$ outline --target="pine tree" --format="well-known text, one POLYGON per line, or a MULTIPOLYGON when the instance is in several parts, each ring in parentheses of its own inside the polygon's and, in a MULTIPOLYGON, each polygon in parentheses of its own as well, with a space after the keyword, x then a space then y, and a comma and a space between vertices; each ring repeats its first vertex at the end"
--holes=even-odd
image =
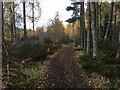
POLYGON ((87 12, 88 24, 87 37, 87 48, 86 50, 89 54, 90 48, 90 38, 91 26, 91 15, 90 2, 87 2, 87 12))

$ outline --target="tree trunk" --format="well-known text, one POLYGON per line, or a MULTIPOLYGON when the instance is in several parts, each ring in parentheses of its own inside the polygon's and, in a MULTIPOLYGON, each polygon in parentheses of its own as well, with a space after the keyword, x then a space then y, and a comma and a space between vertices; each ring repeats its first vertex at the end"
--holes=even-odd
POLYGON ((95 3, 96 15, 95 19, 96 21, 96 40, 100 39, 99 38, 99 26, 98 28, 99 24, 98 26, 99 16, 99 11, 98 2, 95 3))
POLYGON ((115 9, 114 20, 114 26, 113 31, 112 40, 116 39, 115 38, 116 28, 116 23, 117 11, 117 5, 115 5, 115 9))
POLYGON ((2 14, 1 13, 0 15, 2 15, 2 19, 1 18, 0 20, 2 20, 2 40, 4 41, 4 12, 3 5, 3 1, 2 3, 2 14))
POLYGON ((91 25, 91 15, 90 2, 87 2, 87 12, 88 24, 87 37, 87 51, 89 54, 90 48, 90 37, 91 25))
POLYGON ((80 28, 81 40, 81 48, 84 49, 84 33, 85 27, 84 14, 84 2, 81 2, 80 13, 80 28))
POLYGON ((16 41, 16 31, 15 18, 15 9, 14 11, 15 7, 14 2, 13 3, 13 24, 14 34, 14 38, 16 41))
POLYGON ((99 9, 99 38, 101 38, 101 32, 102 26, 101 28, 102 24, 102 17, 101 8, 101 4, 100 2, 99 9))
POLYGON ((33 0, 32 7, 32 17, 33 29, 33 33, 34 31, 34 0, 33 0))
MULTIPOLYGON (((3 32, 2 28, 3 30, 2 25, 3 27, 2 22, 2 7, 3 9, 2 5, 2 1, 0 1, 0 53, 1 55, 2 51, 2 46, 1 48, 2 44, 2 30, 3 32)), ((0 57, 1 58, 2 54, 1 56, 0 54, 0 57)), ((1 60, 3 59, 0 59, 1 60)))
MULTIPOLYGON (((2 17, 3 13, 2 12, 3 8, 3 4, 1 0, 0 3, 0 73, 2 73, 2 35, 3 27, 2 29, 3 23, 2 24, 3 15, 2 17)), ((2 82, 0 82, 0 87, 2 87, 1 84, 2 86, 2 82)), ((2 76, 1 78, 2 75, 0 75, 0 79, 2 80, 2 76)))
POLYGON ((10 24, 11 36, 11 41, 13 44, 14 39, 14 35, 13 24, 14 26, 13 18, 13 14, 12 7, 12 3, 9 8, 10 10, 10 16, 11 14, 10 19, 10 24))
POLYGON ((114 2, 111 2, 110 12, 110 16, 108 26, 105 34, 104 39, 105 40, 109 38, 109 34, 111 29, 111 27, 113 16, 113 10, 114 2))
POLYGON ((95 18, 96 14, 95 7, 95 2, 92 2, 92 12, 91 10, 92 14, 91 17, 92 15, 91 22, 92 33, 93 39, 93 57, 96 57, 96 52, 97 54, 96 49, 97 51, 96 40, 96 23, 95 25, 96 21, 95 18))
POLYGON ((24 27, 24 39, 27 39, 27 35, 26 26, 26 15, 25 6, 25 2, 23 2, 23 15, 24 27))
MULTIPOLYGON (((118 40, 119 45, 120 43, 120 7, 118 7, 117 13, 118 11, 117 20, 117 28, 119 33, 118 40)), ((120 44, 119 47, 116 57, 117 58, 119 58, 120 56, 120 44)))

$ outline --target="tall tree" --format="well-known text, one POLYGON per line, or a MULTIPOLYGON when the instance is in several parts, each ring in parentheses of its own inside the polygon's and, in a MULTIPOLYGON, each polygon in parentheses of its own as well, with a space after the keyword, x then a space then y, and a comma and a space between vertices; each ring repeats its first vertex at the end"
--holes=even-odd
POLYGON ((117 4, 115 4, 115 8, 114 17, 114 25, 113 29, 112 40, 116 39, 115 38, 116 28, 116 21, 117 17, 116 19, 117 15, 117 4))
MULTIPOLYGON (((2 46, 1 48, 2 44, 2 28, 3 30, 2 25, 3 27, 2 22, 2 7, 3 9, 2 5, 2 1, 0 1, 0 54, 2 53, 2 46)), ((1 55, 0 56, 1 61, 2 60, 1 55)))
POLYGON ((32 5, 32 17, 33 29, 33 33, 34 31, 34 0, 33 0, 32 5))
POLYGON ((99 20, 99 9, 98 2, 95 2, 95 7, 96 11, 95 9, 96 13, 96 17, 95 15, 96 23, 96 37, 98 40, 99 36, 99 24, 98 26, 99 22, 98 24, 99 20))
POLYGON ((79 20, 79 8, 80 2, 74 2, 74 0, 72 4, 71 2, 72 6, 68 6, 66 9, 67 11, 71 11, 72 9, 73 13, 71 16, 73 16, 67 20, 65 21, 71 23, 72 23, 73 31, 72 30, 73 34, 73 36, 75 31, 74 30, 74 25, 77 20, 78 18, 79 20))
POLYGON ((109 37, 110 32, 112 23, 113 17, 113 12, 114 2, 111 2, 110 13, 109 17, 110 15, 109 21, 106 32, 104 38, 104 39, 108 39, 109 37))
POLYGON ((15 17, 15 2, 11 3, 13 4, 13 24, 14 36, 15 41, 16 39, 16 30, 15 17))
POLYGON ((83 50, 84 48, 84 35, 85 27, 84 14, 84 2, 81 2, 80 11, 80 31, 81 41, 81 45, 80 45, 83 50))
POLYGON ((14 26, 13 18, 14 18, 13 14, 14 14, 12 7, 13 9, 12 3, 11 1, 9 9, 10 11, 10 24, 11 36, 11 41, 13 44, 14 38, 14 29, 13 24, 14 26))
POLYGON ((32 0, 32 2, 26 3, 26 6, 29 7, 30 7, 30 8, 29 12, 25 12, 29 14, 27 14, 28 19, 32 22, 32 27, 34 33, 35 29, 34 31, 35 27, 34 29, 35 26, 35 21, 36 23, 39 19, 41 15, 41 11, 40 2, 37 0, 32 0), (32 12, 31 16, 30 13, 29 15, 30 11, 32 11, 32 12), (35 13, 36 13, 36 14, 35 15, 35 13))
POLYGON ((95 2, 92 2, 92 9, 91 13, 92 11, 91 17, 92 15, 91 22, 92 33, 93 39, 93 57, 96 57, 97 51, 96 37, 96 20, 95 19, 96 13, 95 9, 96 11, 95 7, 96 9, 95 4, 95 2))
POLYGON ((87 5, 87 12, 88 24, 87 37, 87 49, 86 50, 89 54, 90 48, 90 37, 91 25, 91 10, 90 6, 91 8, 90 3, 88 0, 87 5))
MULTIPOLYGON (((0 67, 2 67, 2 37, 3 25, 3 21, 2 23, 3 17, 3 3, 4 2, 0 1, 0 67)), ((1 78, 0 84, 0 88, 2 84, 2 77, 1 76, 3 75, 0 75, 0 80, 1 78)), ((0 73, 2 73, 2 69, 0 69, 0 73)))
MULTIPOLYGON (((118 8, 117 13, 118 11, 117 15, 118 13, 117 18, 117 23, 118 35, 118 40, 119 44, 120 44, 120 7, 118 4, 118 8)), ((120 45, 119 46, 119 48, 117 53, 116 58, 119 58, 120 56, 120 45)), ((120 3, 120 2, 119 1, 119 3, 120 3)))
POLYGON ((23 2, 23 17, 24 29, 24 39, 27 39, 27 35, 26 26, 26 7, 25 9, 26 5, 25 7, 25 2, 23 2))
POLYGON ((2 15, 2 19, 1 18, 0 20, 2 20, 2 33, 1 32, 2 36, 2 40, 4 41, 4 12, 3 5, 3 1, 2 4, 2 14, 1 13, 0 15, 2 15))

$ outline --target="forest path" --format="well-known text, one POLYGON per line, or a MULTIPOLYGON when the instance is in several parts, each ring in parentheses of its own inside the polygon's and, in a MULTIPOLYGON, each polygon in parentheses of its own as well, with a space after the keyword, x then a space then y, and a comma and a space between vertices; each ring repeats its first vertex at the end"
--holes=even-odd
POLYGON ((85 76, 81 74, 83 74, 80 66, 77 60, 75 60, 75 57, 77 54, 74 49, 73 46, 68 46, 70 47, 65 47, 59 52, 50 60, 48 62, 46 66, 46 69, 44 71, 45 87, 52 88, 90 88, 90 86, 88 84, 87 80, 84 80, 86 79, 82 76, 85 76))

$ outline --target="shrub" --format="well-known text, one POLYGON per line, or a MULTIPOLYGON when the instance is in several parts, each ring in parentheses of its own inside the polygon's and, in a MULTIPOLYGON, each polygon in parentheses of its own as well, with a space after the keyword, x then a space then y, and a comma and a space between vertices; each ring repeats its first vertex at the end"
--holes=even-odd
POLYGON ((45 48, 47 49, 47 53, 51 55, 54 53, 55 49, 52 44, 52 43, 48 44, 45 44, 45 48))
POLYGON ((44 42, 45 44, 49 44, 53 42, 52 41, 50 38, 44 38, 44 42))
POLYGON ((62 36, 61 42, 65 44, 69 43, 69 37, 68 36, 64 36, 63 38, 62 36))
POLYGON ((31 57, 32 57, 33 60, 41 60, 46 58, 47 56, 47 51, 44 45, 45 44, 42 44, 36 40, 31 39, 24 42, 21 42, 15 50, 15 51, 14 55, 19 58, 24 59, 31 57))
POLYGON ((116 67, 113 65, 107 65, 107 67, 106 65, 101 73, 105 76, 109 78, 118 78, 120 74, 120 69, 119 71, 120 68, 116 67))
POLYGON ((86 62, 90 60, 91 58, 89 54, 85 54, 81 56, 80 57, 80 61, 86 62))
POLYGON ((38 42, 39 38, 40 37, 35 36, 32 36, 28 39, 33 40, 37 40, 38 42))
POLYGON ((108 56, 113 58, 114 57, 116 56, 116 53, 119 47, 119 43, 116 41, 104 40, 106 41, 100 40, 98 42, 98 51, 101 51, 108 56))

